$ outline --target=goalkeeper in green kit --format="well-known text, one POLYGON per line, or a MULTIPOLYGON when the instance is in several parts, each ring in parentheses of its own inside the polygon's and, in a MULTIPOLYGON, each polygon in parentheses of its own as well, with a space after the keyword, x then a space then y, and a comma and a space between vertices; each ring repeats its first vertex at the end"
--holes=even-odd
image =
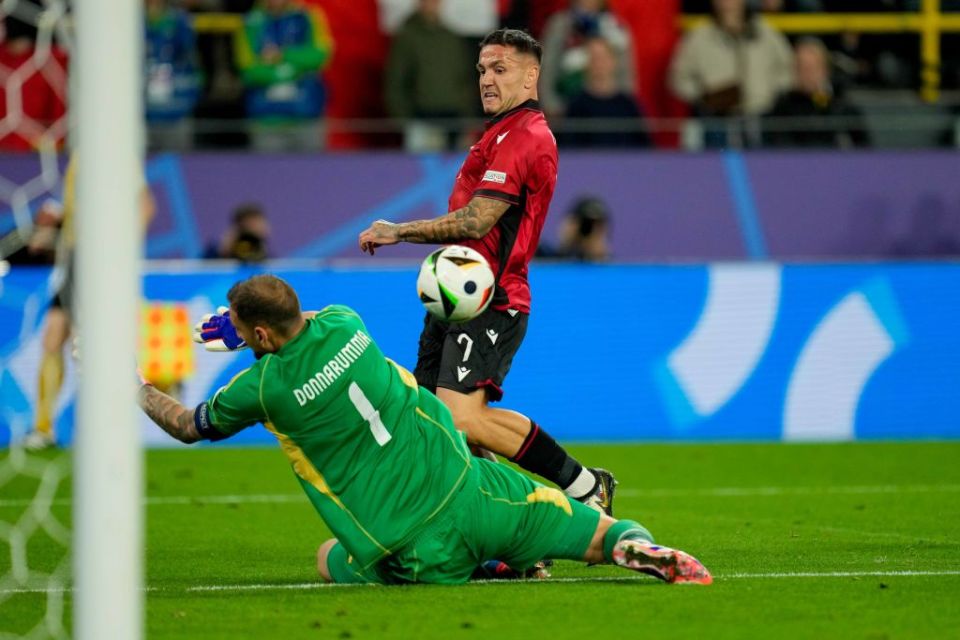
POLYGON ((195 409, 188 409, 147 383, 140 387, 138 401, 145 413, 171 436, 186 443, 226 438, 259 421, 276 436, 309 500, 337 538, 321 544, 317 556, 319 574, 329 582, 414 583, 465 583, 486 560, 497 559, 522 572, 545 557, 611 563, 671 582, 711 583, 711 576, 699 561, 684 552, 654 544, 648 531, 636 522, 608 517, 507 467, 471 456, 463 434, 455 429, 448 409, 430 392, 418 386, 412 374, 384 356, 355 312, 344 306, 330 306, 318 312, 302 313, 297 295, 285 281, 264 274, 236 283, 228 294, 230 318, 237 333, 254 352, 258 360, 195 409))

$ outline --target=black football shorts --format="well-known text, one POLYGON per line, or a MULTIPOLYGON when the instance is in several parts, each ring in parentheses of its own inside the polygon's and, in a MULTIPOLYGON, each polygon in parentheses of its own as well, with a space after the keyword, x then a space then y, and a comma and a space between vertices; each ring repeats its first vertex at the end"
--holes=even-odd
POLYGON ((485 388, 490 401, 499 401, 503 394, 502 385, 526 333, 528 314, 512 310, 497 310, 489 307, 484 313, 470 321, 454 324, 445 322, 427 313, 419 343, 418 360, 414 373, 419 385, 434 391, 439 387, 467 394, 481 388, 485 388))

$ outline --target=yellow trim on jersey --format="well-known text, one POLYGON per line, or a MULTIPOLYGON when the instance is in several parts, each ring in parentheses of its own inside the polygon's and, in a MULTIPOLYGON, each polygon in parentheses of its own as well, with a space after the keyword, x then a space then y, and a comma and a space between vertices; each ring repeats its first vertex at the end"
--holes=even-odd
POLYGON ((569 498, 556 488, 546 487, 542 486, 536 488, 533 492, 527 495, 527 503, 541 503, 552 504, 563 510, 568 516, 572 516, 572 508, 569 501, 569 498))
MULTIPOLYGON (((421 526, 425 526, 432 521, 434 517, 446 507, 453 497, 456 492, 461 489, 464 478, 471 468, 471 457, 469 453, 465 455, 461 451, 456 442, 447 429, 434 420, 421 409, 417 406, 416 413, 427 420, 430 423, 441 429, 447 436, 458 455, 464 460, 465 464, 459 476, 448 493, 435 510, 428 515, 422 522, 421 526)), ((372 562, 363 569, 367 569, 374 563, 372 562)))
POLYGON ((451 434, 448 429, 435 420, 420 408, 416 407, 416 413, 441 430, 453 444, 455 450, 462 459, 466 462, 468 467, 470 466, 471 455, 466 448, 465 442, 461 441, 463 448, 459 447, 457 442, 451 434))
POLYGON ((461 488, 461 484, 464 477, 470 468, 469 461, 464 467, 460 475, 447 495, 437 508, 428 516, 424 519, 423 524, 425 525, 431 521, 447 504, 456 491, 461 488))
POLYGON ((513 506, 521 506, 525 507, 529 506, 529 502, 525 501, 521 502, 512 501, 505 498, 497 497, 493 495, 483 488, 482 487, 478 489, 481 493, 493 501, 498 502, 504 503, 513 506))
POLYGON ((278 431, 271 422, 267 421, 263 424, 278 440, 284 453, 291 462, 296 474, 322 494, 329 498, 343 511, 348 515, 358 529, 386 555, 391 551, 385 547, 364 528, 352 513, 329 487, 323 476, 307 457, 302 450, 289 436, 278 431))
MULTIPOLYGON (((242 376, 252 370, 252 367, 249 367, 239 372, 232 377, 229 382, 216 391, 210 402, 214 402, 220 394, 227 390, 242 376)), ((262 385, 262 378, 261 376, 261 387, 262 385)))
POLYGON ((406 385, 418 391, 419 393, 419 386, 415 377, 411 372, 391 359, 389 358, 384 358, 397 369, 401 379, 406 385))
POLYGON ((567 515, 572 516, 572 508, 568 498, 561 492, 558 489, 546 487, 537 487, 534 491, 526 496, 526 501, 522 502, 513 501, 505 498, 497 497, 482 488, 479 489, 481 493, 491 500, 497 502, 505 503, 511 506, 519 506, 526 507, 536 503, 552 504, 557 507, 563 510, 567 515))
POLYGON ((258 400, 260 404, 267 422, 272 422, 267 411, 263 398, 263 386, 266 375, 265 376, 266 370, 272 360, 271 355, 273 354, 266 354, 261 371, 261 378, 258 390, 258 400))

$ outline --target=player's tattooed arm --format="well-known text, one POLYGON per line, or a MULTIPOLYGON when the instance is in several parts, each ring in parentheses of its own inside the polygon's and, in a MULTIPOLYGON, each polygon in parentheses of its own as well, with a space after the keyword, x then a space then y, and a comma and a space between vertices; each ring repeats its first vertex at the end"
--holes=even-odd
POLYGON ((466 206, 435 219, 409 222, 398 225, 397 232, 399 240, 415 243, 437 244, 468 239, 480 239, 489 232, 509 207, 509 203, 484 197, 473 197, 466 206))
POLYGON ((137 397, 139 406, 153 421, 172 437, 184 443, 193 443, 202 439, 194 424, 194 412, 184 406, 174 399, 149 384, 141 386, 137 397))
POLYGON ((360 234, 360 245, 362 250, 372 253, 377 247, 402 242, 425 244, 440 244, 481 238, 491 230, 500 218, 510 207, 509 203, 485 197, 473 197, 466 206, 431 220, 421 220, 398 224, 382 221, 377 222, 360 234))

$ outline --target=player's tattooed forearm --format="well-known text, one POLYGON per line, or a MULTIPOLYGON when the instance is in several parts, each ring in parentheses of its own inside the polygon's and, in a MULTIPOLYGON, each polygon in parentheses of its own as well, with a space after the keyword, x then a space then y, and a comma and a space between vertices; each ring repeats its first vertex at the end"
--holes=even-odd
POLYGON ((138 395, 138 402, 145 413, 159 426, 170 435, 181 442, 190 443, 198 441, 200 437, 194 424, 193 413, 174 399, 160 391, 151 385, 143 385, 138 395))
POLYGON ((407 242, 433 244, 481 238, 489 232, 509 206, 507 203, 487 198, 474 198, 466 206, 435 219, 410 222, 399 225, 398 234, 400 239, 407 242))

